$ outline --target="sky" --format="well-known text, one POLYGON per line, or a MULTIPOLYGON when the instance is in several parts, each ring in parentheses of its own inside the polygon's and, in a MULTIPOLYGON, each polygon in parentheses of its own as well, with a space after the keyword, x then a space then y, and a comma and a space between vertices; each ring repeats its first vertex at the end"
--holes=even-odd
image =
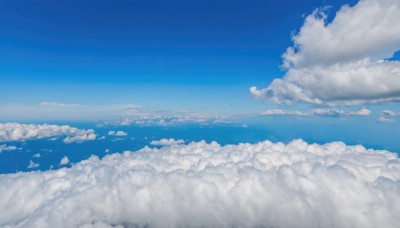
POLYGON ((0 92, 0 104, 34 105, 43 102, 54 102, 70 104, 100 105, 121 103, 142 105, 147 108, 160 109, 192 109, 243 112, 261 111, 266 105, 252 99, 248 90, 252 86, 267 86, 274 78, 283 76, 281 56, 287 47, 291 45, 291 33, 299 30, 305 17, 318 7, 331 6, 328 12, 331 17, 343 3, 354 4, 356 1, 284 1, 112 1, 1 1, 0 6, 0 75, 2 88, 0 92))
POLYGON ((222 1, 194 0, 188 1, 118 0, 112 1, 0 0, 0 227, 80 227, 84 228, 163 227, 313 227, 400 228, 400 79, 400 0, 270 0, 222 1))

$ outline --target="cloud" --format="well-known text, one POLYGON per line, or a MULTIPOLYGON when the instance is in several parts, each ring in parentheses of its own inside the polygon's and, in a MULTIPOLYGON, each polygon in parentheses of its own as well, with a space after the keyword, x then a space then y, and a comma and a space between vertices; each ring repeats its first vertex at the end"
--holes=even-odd
POLYGON ((329 23, 326 14, 321 10, 317 10, 306 18, 298 34, 292 37, 294 45, 288 48, 283 57, 283 66, 287 71, 282 79, 276 79, 265 89, 250 88, 250 92, 255 98, 262 99, 266 98, 278 103, 302 102, 315 104, 334 105, 351 105, 365 103, 400 102, 400 61, 389 60, 400 47, 400 27, 398 23, 400 19, 400 0, 362 0, 353 6, 345 5, 337 12, 335 18, 329 23))
POLYGON ((31 160, 30 159, 29 166, 28 164, 27 168, 31 169, 39 167, 39 164, 34 162, 31 160))
POLYGON ((127 136, 127 133, 123 131, 110 131, 109 130, 108 135, 113 136, 127 136))
POLYGON ((278 115, 283 116, 368 116, 372 113, 371 112, 368 108, 363 108, 357 111, 349 111, 333 109, 315 109, 311 111, 287 111, 280 109, 272 109, 265 111, 262 115, 270 116, 274 116, 278 115))
POLYGON ((381 114, 384 116, 394 116, 398 115, 398 113, 390 110, 383 110, 381 114))
POLYGON ((33 227, 226 227, 400 227, 400 160, 396 154, 385 151, 366 149, 362 146, 347 146, 339 141, 323 145, 309 144, 301 140, 296 140, 287 144, 266 141, 254 144, 245 144, 221 146, 214 142, 208 144, 204 141, 185 145, 175 145, 159 148, 145 148, 139 151, 108 155, 101 160, 94 156, 70 167, 56 170, 0 175, 0 226, 33 227))
POLYGON ((49 102, 43 102, 39 103, 39 106, 46 107, 53 107, 70 108, 81 107, 81 105, 77 104, 67 104, 63 103, 49 102))
POLYGON ((155 140, 151 141, 150 144, 156 146, 168 146, 178 144, 183 144, 184 142, 184 140, 176 140, 172 138, 168 139, 155 140))
POLYGON ((1 146, 0 144, 0 153, 3 151, 10 151, 15 150, 18 148, 15 146, 7 146, 6 144, 2 144, 1 146))
POLYGON ((41 157, 41 154, 39 153, 34 154, 32 157, 39 158, 41 157))
POLYGON ((202 125, 217 124, 232 123, 226 116, 217 115, 213 114, 207 114, 199 112, 182 110, 178 111, 149 111, 136 108, 134 109, 130 109, 122 113, 122 119, 116 124, 123 125, 128 125, 151 126, 167 126, 185 124, 198 124, 202 125))
POLYGON ((396 122, 395 121, 396 116, 400 115, 398 114, 400 113, 389 110, 384 110, 380 113, 382 114, 378 117, 378 121, 384 123, 396 122))
POLYGON ((91 140, 95 140, 96 136, 93 129, 85 130, 76 128, 66 125, 51 125, 45 124, 41 125, 31 124, 9 123, 0 123, 0 142, 19 141, 32 140, 39 139, 56 137, 61 136, 66 136, 63 143, 81 142, 91 140))
POLYGON ((65 165, 69 164, 69 158, 66 156, 64 156, 60 161, 60 165, 65 165))

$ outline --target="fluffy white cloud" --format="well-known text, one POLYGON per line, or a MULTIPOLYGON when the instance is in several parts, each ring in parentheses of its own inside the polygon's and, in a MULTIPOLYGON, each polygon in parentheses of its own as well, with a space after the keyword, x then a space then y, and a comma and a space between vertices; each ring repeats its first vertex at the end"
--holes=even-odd
POLYGON ((63 140, 64 143, 81 142, 91 140, 95 140, 96 136, 93 129, 85 130, 76 128, 66 125, 51 125, 45 124, 41 125, 31 124, 9 123, 0 123, 0 142, 17 141, 30 140, 48 138, 62 136, 68 136, 63 140))
POLYGON ((393 57, 394 53, 400 49, 400 27, 398 23, 400 19, 400 0, 361 0, 352 7, 345 5, 337 12, 333 21, 327 24, 327 16, 321 10, 317 10, 306 18, 305 22, 298 34, 292 37, 294 43, 294 47, 289 47, 283 57, 283 66, 288 70, 282 79, 275 79, 266 89, 259 89, 252 87, 249 92, 256 98, 266 98, 279 103, 287 103, 295 101, 318 104, 338 105, 349 105, 369 102, 373 103, 395 101, 400 101, 400 62, 385 60, 393 57))
POLYGON ((10 151, 15 150, 18 148, 15 146, 9 146, 5 144, 1 144, 3 145, 0 145, 0 153, 3 151, 10 151))
POLYGON ((271 109, 266 111, 261 115, 272 116, 278 115, 285 116, 367 116, 371 114, 370 110, 366 108, 363 108, 357 111, 350 111, 331 109, 315 109, 311 111, 287 111, 280 109, 271 109))
POLYGON ((69 164, 69 158, 66 156, 64 156, 60 161, 60 165, 65 165, 69 164))
POLYGON ((184 140, 176 140, 172 138, 168 139, 154 140, 149 144, 156 146, 167 146, 177 144, 183 144, 184 142, 184 140))
POLYGON ((127 133, 123 131, 110 131, 109 130, 108 135, 113 136, 127 136, 127 133))
POLYGON ((308 144, 299 139, 286 145, 267 141, 255 144, 245 144, 221 146, 214 142, 209 144, 203 142, 180 145, 176 144, 158 149, 145 148, 137 152, 109 155, 100 160, 96 156, 67 168, 42 172, 20 173, 0 175, 0 226, 31 227, 143 227, 344 227, 400 227, 400 161, 395 154, 386 151, 368 150, 361 146, 347 146, 339 141, 324 145, 308 144))

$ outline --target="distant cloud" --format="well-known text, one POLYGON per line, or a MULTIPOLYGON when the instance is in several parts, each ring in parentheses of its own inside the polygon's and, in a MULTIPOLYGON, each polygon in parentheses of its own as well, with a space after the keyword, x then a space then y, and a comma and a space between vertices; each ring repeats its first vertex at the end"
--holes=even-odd
POLYGON ((368 116, 372 113, 371 112, 368 108, 363 108, 357 111, 349 111, 333 109, 316 109, 309 111, 287 111, 280 109, 273 109, 265 111, 262 115, 271 116, 275 116, 279 115, 284 116, 368 116))
POLYGON ((179 144, 183 144, 184 142, 184 140, 176 140, 172 138, 168 139, 154 140, 149 144, 156 146, 166 146, 179 144))
POLYGON ((68 104, 52 102, 42 102, 38 105, 46 107, 53 107, 70 108, 81 107, 81 105, 77 104, 68 104))
POLYGON ((1 146, 0 144, 0 153, 3 151, 10 151, 15 150, 18 148, 15 146, 7 146, 6 144, 2 144, 1 146))
POLYGON ((278 103, 302 102, 316 104, 339 105, 351 105, 365 103, 400 102, 400 61, 389 60, 400 47, 400 0, 363 0, 352 6, 344 5, 336 14, 334 19, 328 23, 326 14, 321 10, 317 10, 306 18, 304 24, 298 33, 292 37, 294 43, 293 47, 289 47, 283 56, 283 67, 288 70, 282 79, 276 79, 265 89, 250 88, 250 93, 257 99, 268 99, 278 103))
POLYGON ((101 160, 94 156, 70 167, 54 170, 0 175, 0 226, 31 227, 227 227, 344 227, 367 228, 378 227, 393 228, 400 227, 399 215, 400 211, 400 161, 396 154, 385 151, 366 149, 362 146, 348 146, 340 142, 335 142, 323 145, 308 144, 300 139, 287 144, 266 141, 254 144, 245 144, 221 146, 214 142, 209 144, 203 141, 186 145, 176 144, 166 147, 152 149, 147 147, 137 152, 128 152, 106 156, 101 160))
POLYGON ((69 158, 66 156, 65 156, 61 159, 60 164, 61 165, 65 165, 69 164, 69 158))
POLYGON ((400 113, 389 110, 384 110, 380 113, 382 114, 378 117, 378 121, 384 123, 396 122, 395 121, 396 115, 397 117, 400 113))
POLYGON ((31 169, 39 167, 39 164, 34 162, 31 160, 30 159, 29 165, 26 167, 29 169, 31 169))
POLYGON ((113 136, 127 136, 127 133, 123 131, 119 130, 120 131, 110 131, 109 130, 108 135, 113 136))
POLYGON ((63 136, 66 136, 63 143, 81 142, 85 141, 94 140, 96 139, 96 135, 92 129, 86 130, 76 128, 65 125, 62 126, 58 125, 51 125, 45 124, 41 125, 31 124, 9 123, 0 123, 0 142, 21 141, 48 138, 63 136))
POLYGON ((167 126, 185 124, 198 124, 203 125, 232 123, 227 117, 220 115, 209 114, 205 114, 200 112, 190 111, 150 111, 137 108, 135 109, 130 109, 129 112, 123 112, 121 121, 117 124, 124 125, 135 125, 146 126, 150 125, 155 126, 167 126))

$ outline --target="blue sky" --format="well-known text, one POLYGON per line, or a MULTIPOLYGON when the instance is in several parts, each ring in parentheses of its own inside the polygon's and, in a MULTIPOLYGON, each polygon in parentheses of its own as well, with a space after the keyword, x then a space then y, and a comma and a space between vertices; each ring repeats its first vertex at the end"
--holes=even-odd
POLYGON ((400 0, 239 0, 163 0, 108 0, 0 0, 0 227, 288 227, 379 227, 398 228, 400 209, 400 0))
POLYGON ((229 109, 233 106, 238 106, 244 110, 260 110, 266 105, 251 99, 247 88, 253 85, 266 86, 273 78, 282 76, 281 65, 281 56, 286 48, 291 45, 290 34, 300 28, 306 15, 310 14, 316 7, 331 5, 333 14, 344 1, 208 1, 115 1, 1 1, 0 6, 0 76, 2 83, 0 103, 23 103, 34 104, 44 101, 91 104, 134 103, 153 108, 170 108, 229 109))

